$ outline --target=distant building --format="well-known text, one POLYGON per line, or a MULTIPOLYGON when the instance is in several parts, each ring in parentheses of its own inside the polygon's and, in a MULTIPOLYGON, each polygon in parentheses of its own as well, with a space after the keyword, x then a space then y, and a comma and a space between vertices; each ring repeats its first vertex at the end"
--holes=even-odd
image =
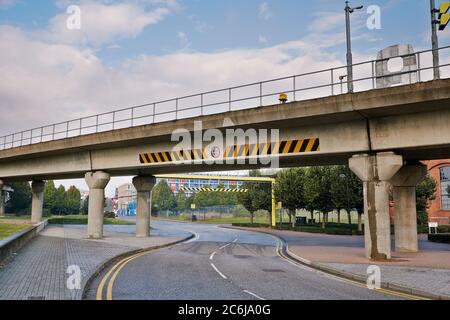
MULTIPOLYGON (((442 225, 450 225, 450 195, 447 190, 447 189, 450 184, 450 159, 445 160, 439 160, 423 161, 424 164, 427 165, 430 176, 434 178, 437 186, 436 190, 435 199, 429 203, 430 206, 428 210, 429 221, 433 222, 437 222, 442 225)), ((390 206, 391 223, 394 223, 394 203, 391 201, 390 206)))
MULTIPOLYGON (((137 192, 132 183, 127 183, 117 187, 115 198, 116 202, 115 211, 118 216, 135 216, 136 214, 137 192)), ((220 185, 222 185, 226 188, 240 188, 244 182, 230 181, 224 181, 211 179, 207 180, 173 179, 157 179, 157 183, 163 180, 167 182, 174 194, 178 194, 181 188, 181 187, 192 188, 201 188, 207 186, 212 188, 216 188, 220 185)), ((195 191, 184 191, 189 196, 193 195, 195 191)))
POLYGON ((429 173, 435 180, 437 184, 436 199, 431 202, 429 210, 428 209, 430 221, 437 222, 441 224, 450 224, 450 195, 447 190, 447 189, 450 184, 450 158, 445 160, 433 160, 424 162, 428 167, 429 173))
POLYGON ((117 201, 116 210, 117 215, 122 216, 135 216, 136 212, 137 192, 132 183, 127 183, 120 186, 116 189, 116 197, 117 201))
MULTIPOLYGON (((212 188, 216 188, 220 185, 224 186, 224 188, 240 188, 244 182, 236 181, 226 181, 210 179, 209 180, 183 179, 165 179, 174 193, 176 194, 180 191, 181 187, 190 188, 200 188, 208 186, 212 188)), ((185 191, 186 195, 191 195, 195 193, 194 191, 185 191)))

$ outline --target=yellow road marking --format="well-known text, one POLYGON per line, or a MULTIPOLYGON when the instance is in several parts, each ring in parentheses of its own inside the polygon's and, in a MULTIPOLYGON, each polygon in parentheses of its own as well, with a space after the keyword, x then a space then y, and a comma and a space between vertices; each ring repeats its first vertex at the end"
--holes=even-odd
POLYGON ((108 284, 107 289, 107 300, 111 300, 113 299, 112 292, 113 286, 116 279, 122 269, 130 262, 140 257, 149 253, 150 252, 143 252, 145 253, 138 254, 134 256, 123 262, 120 266, 115 272, 113 276, 111 278, 108 284))
POLYGON ((130 257, 125 258, 121 260, 111 268, 108 272, 102 279, 97 290, 96 299, 98 300, 102 300, 103 293, 103 289, 105 284, 107 280, 114 270, 124 262, 134 257, 139 254, 135 254, 130 257))

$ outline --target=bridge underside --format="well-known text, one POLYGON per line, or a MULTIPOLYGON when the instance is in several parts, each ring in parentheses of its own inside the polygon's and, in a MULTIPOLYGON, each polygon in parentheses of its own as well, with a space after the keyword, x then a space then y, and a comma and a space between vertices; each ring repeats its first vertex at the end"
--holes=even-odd
POLYGON ((389 186, 394 186, 394 201, 403 205, 396 207, 396 245, 398 250, 417 251, 417 239, 415 201, 415 186, 424 177, 424 169, 416 161, 450 158, 450 80, 440 80, 392 88, 238 111, 201 117, 196 119, 202 121, 202 132, 212 129, 222 133, 231 129, 253 130, 264 129, 278 129, 279 139, 275 141, 267 140, 236 142, 230 145, 216 143, 218 150, 208 149, 208 145, 193 145, 180 149, 174 148, 179 142, 172 142, 171 136, 175 129, 183 129, 188 133, 194 133, 194 119, 187 119, 112 131, 47 142, 0 151, 0 184, 21 180, 33 181, 33 218, 42 216, 42 180, 55 179, 85 178, 90 188, 89 218, 90 222, 89 237, 101 237, 104 189, 111 176, 135 175, 141 178, 133 180, 139 193, 138 216, 142 224, 138 228, 145 237, 149 215, 145 205, 154 181, 148 176, 157 174, 240 170, 265 167, 289 167, 348 164, 364 183, 366 239, 366 254, 373 259, 390 259, 389 186), (210 157, 217 159, 247 159, 259 161, 209 164, 210 157), (271 164, 265 160, 274 155, 271 164))

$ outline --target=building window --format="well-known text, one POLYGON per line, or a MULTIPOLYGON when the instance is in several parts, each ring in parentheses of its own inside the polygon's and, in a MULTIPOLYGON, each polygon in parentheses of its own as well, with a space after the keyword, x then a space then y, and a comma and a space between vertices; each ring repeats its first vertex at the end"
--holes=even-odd
POLYGON ((440 169, 440 178, 441 198, 441 209, 444 210, 450 210, 450 195, 448 192, 448 188, 450 184, 450 167, 444 167, 440 169))

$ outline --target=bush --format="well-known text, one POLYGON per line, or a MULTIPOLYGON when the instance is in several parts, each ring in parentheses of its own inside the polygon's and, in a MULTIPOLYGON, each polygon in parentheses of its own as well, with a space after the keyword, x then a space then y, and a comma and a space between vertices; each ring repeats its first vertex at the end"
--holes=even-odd
POLYGON ((270 213, 266 210, 258 210, 254 212, 254 217, 267 217, 270 213))
POLYGON ((114 212, 105 212, 104 214, 104 218, 112 218, 112 219, 116 218, 116 216, 114 212))
POLYGON ((441 243, 445 243, 450 244, 450 233, 445 233, 447 234, 429 234, 428 236, 428 240, 434 242, 441 243))
POLYGON ((233 210, 233 212, 232 213, 235 218, 243 217, 247 217, 250 216, 250 212, 242 205, 237 205, 233 210))
MULTIPOLYGON (((437 229, 438 233, 450 233, 450 225, 439 225, 437 229)), ((428 233, 428 229, 427 227, 427 231, 428 233)))
POLYGON ((253 225, 250 223, 233 223, 232 226, 238 227, 255 228, 259 228, 268 227, 268 224, 266 224, 254 223, 253 225))

